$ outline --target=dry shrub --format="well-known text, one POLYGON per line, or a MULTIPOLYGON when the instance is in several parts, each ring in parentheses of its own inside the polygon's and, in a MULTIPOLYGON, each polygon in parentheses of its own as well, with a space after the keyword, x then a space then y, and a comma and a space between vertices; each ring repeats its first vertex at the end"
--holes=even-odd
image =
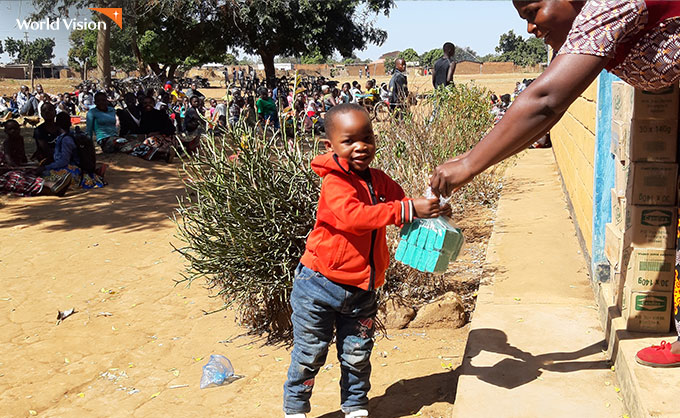
MULTIPOLYGON (((427 187, 430 174, 437 165, 472 148, 492 126, 493 119, 487 90, 471 85, 459 85, 438 89, 410 112, 403 120, 393 119, 378 126, 379 147, 375 165, 385 171, 401 185, 408 196, 422 196, 427 187)), ((383 297, 397 295, 418 301, 428 300, 451 289, 445 275, 435 275, 420 272, 394 261, 388 270, 386 284, 383 289, 383 297)), ((460 214, 470 205, 494 205, 498 199, 502 186, 500 173, 494 170, 479 175, 470 183, 454 194, 451 202, 455 212, 460 214)), ((398 230, 388 228, 388 242, 396 248, 398 230)))

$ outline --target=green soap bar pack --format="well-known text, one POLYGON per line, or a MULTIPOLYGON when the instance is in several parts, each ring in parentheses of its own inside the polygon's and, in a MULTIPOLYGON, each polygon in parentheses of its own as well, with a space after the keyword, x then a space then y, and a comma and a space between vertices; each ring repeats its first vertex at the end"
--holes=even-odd
POLYGON ((459 254, 463 244, 464 238, 460 230, 452 225, 448 217, 440 217, 433 219, 417 219, 412 223, 404 225, 400 233, 400 240, 395 255, 395 259, 418 270, 425 272, 442 273, 446 271, 449 262, 455 260, 459 254))

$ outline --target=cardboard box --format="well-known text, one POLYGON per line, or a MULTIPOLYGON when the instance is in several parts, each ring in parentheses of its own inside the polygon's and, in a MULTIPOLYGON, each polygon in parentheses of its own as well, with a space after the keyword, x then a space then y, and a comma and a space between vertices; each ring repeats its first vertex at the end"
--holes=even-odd
POLYGON ((654 332, 659 333, 668 332, 670 328, 671 312, 673 304, 673 294, 670 292, 635 292, 624 286, 622 305, 622 311, 623 317, 627 324, 627 330, 631 331, 646 332, 654 332))
POLYGON ((621 267, 622 254, 623 248, 623 236, 621 232, 617 230, 612 223, 607 223, 605 229, 605 246, 604 250, 606 256, 609 261, 610 265, 615 272, 619 272, 621 267))
POLYGON ((625 250, 623 266, 625 284, 632 291, 642 291, 673 292, 675 276, 675 250, 672 249, 668 250, 646 249, 633 247, 625 250))
POLYGON ((625 203, 621 203, 625 198, 620 197, 616 190, 617 189, 611 189, 611 222, 616 230, 623 233, 625 224, 625 203))
POLYGON ((623 82, 614 82, 612 85, 612 113, 613 120, 624 122, 628 122, 632 119, 661 119, 670 120, 678 118, 678 107, 679 99, 677 82, 665 89, 659 91, 651 92, 633 88, 633 87, 623 82))
POLYGON ((674 163, 677 159, 678 119, 663 120, 643 119, 634 119, 627 121, 612 121, 612 129, 611 150, 620 162, 632 161, 637 162, 645 161, 650 162, 665 162, 674 163))
POLYGON ((629 204, 636 205, 666 205, 671 206, 676 204, 678 169, 677 164, 671 163, 656 163, 634 162, 629 164, 628 173, 627 191, 625 195, 629 204))
POLYGON ((615 161, 615 187, 616 193, 620 196, 625 196, 628 188, 629 163, 622 163, 618 161, 615 161))
POLYGON ((674 249, 676 244, 677 226, 677 209, 674 207, 644 206, 627 204, 625 210, 625 228, 624 239, 631 247, 659 249, 674 249))
POLYGON ((611 303, 615 306, 622 307, 622 299, 621 295, 623 290, 622 276, 622 272, 616 272, 612 269, 610 272, 610 276, 612 283, 612 299, 611 303))

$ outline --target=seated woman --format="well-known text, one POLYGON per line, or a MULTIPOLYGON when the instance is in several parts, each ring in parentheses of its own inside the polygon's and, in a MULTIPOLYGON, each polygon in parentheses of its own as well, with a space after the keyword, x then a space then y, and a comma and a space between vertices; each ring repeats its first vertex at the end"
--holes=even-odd
POLYGON ((56 110, 53 104, 47 102, 42 105, 41 112, 44 121, 34 129, 33 135, 36 145, 36 150, 30 159, 40 162, 42 164, 47 164, 53 162, 53 157, 56 138, 61 133, 55 122, 56 110))
POLYGON ((137 106, 137 99, 133 92, 127 92, 124 96, 125 108, 119 109, 116 112, 119 122, 120 128, 119 135, 124 137, 142 134, 141 127, 141 110, 139 106, 137 106))
POLYGON ((82 170, 80 156, 74 135, 71 131, 70 115, 62 111, 56 117, 56 123, 60 130, 60 134, 56 140, 54 159, 53 163, 46 165, 43 169, 42 173, 44 178, 48 180, 54 180, 68 173, 73 178, 76 185, 84 189, 101 188, 107 184, 102 177, 95 173, 86 173, 82 170))
POLYGON ((86 130, 87 136, 91 138, 94 136, 96 141, 100 146, 103 152, 108 153, 116 152, 123 144, 127 142, 125 139, 121 139, 118 134, 118 121, 115 110, 109 103, 107 97, 106 93, 99 91, 94 96, 95 107, 88 111, 86 119, 86 130))
POLYGON ((174 124, 165 111, 155 109, 155 100, 151 97, 144 98, 141 116, 141 123, 140 128, 142 133, 146 135, 146 139, 132 150, 131 154, 147 160, 162 158, 171 163, 175 154, 173 147, 176 145, 174 124))
POLYGON ((66 174, 52 182, 36 175, 36 168, 25 165, 29 162, 25 155, 23 138, 20 134, 20 125, 14 120, 10 120, 4 124, 7 138, 0 148, 0 193, 12 193, 24 196, 51 195, 64 196, 72 180, 70 174, 66 174))

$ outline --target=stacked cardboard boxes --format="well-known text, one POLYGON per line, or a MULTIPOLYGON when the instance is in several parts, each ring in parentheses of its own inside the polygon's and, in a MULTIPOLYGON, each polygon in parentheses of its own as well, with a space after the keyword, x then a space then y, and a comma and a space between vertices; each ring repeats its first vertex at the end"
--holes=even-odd
POLYGON ((615 297, 627 322, 628 331, 665 332, 669 330, 673 298, 675 254, 678 226, 677 212, 678 184, 677 144, 678 140, 678 102, 680 98, 677 86, 658 92, 648 92, 636 89, 622 82, 615 82, 612 86, 612 98, 613 110, 611 151, 616 161, 616 175, 615 188, 611 190, 612 208, 612 222, 606 225, 605 242, 605 253, 610 263, 616 291, 615 297))

